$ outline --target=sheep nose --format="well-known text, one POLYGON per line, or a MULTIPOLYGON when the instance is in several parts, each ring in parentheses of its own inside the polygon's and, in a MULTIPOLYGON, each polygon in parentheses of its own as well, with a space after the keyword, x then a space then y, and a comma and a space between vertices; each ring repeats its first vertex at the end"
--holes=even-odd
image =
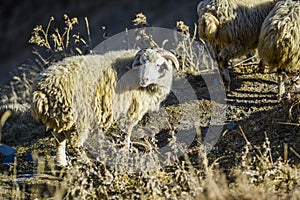
POLYGON ((142 78, 141 82, 140 83, 141 86, 146 86, 148 81, 149 81, 149 78, 142 78))

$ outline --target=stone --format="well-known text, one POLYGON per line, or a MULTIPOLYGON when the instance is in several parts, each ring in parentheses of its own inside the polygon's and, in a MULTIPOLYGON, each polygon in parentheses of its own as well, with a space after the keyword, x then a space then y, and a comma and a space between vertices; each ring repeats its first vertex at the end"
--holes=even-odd
POLYGON ((0 144, 0 163, 4 164, 7 163, 14 163, 14 161, 16 150, 13 148, 5 144, 0 144))

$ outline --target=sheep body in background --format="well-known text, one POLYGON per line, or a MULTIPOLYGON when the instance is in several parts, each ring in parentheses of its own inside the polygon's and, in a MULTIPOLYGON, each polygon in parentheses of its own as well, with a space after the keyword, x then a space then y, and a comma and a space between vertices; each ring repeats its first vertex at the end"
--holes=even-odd
POLYGON ((53 129, 53 134, 57 141, 57 161, 59 165, 66 165, 67 163, 65 151, 66 139, 70 140, 71 145, 78 154, 85 156, 83 150, 83 144, 88 135, 88 127, 84 126, 95 118, 98 128, 105 131, 114 123, 119 123, 122 129, 128 133, 129 140, 132 129, 142 118, 145 113, 159 109, 159 105, 166 97, 170 91, 172 80, 172 69, 174 65, 178 69, 178 62, 175 56, 166 50, 149 48, 138 51, 136 50, 126 50, 114 51, 101 55, 95 55, 77 56, 66 58, 60 62, 54 64, 42 72, 34 81, 32 92, 32 114, 35 119, 39 120, 49 128, 53 129))
POLYGON ((208 41, 214 56, 218 62, 220 67, 220 71, 224 79, 230 86, 230 78, 227 69, 227 65, 230 59, 242 56, 257 48, 259 35, 261 26, 264 20, 275 4, 275 0, 254 0, 250 1, 246 0, 203 0, 198 4, 197 11, 199 18, 198 30, 200 38, 208 41))
MULTIPOLYGON (((268 64, 270 71, 281 71, 286 72, 289 74, 294 73, 300 71, 300 1, 293 1, 288 0, 288 1, 279 1, 269 14, 262 25, 259 39, 258 50, 262 65, 268 64)), ((278 80, 279 88, 278 97, 281 98, 285 92, 283 80, 283 76, 279 76, 278 80)))

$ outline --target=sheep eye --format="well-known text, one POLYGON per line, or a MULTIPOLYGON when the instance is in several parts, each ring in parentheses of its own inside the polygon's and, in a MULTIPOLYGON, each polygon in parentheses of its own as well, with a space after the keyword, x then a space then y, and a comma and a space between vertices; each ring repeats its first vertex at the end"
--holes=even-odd
POLYGON ((161 65, 156 65, 159 66, 159 70, 158 71, 159 73, 163 73, 164 71, 168 69, 166 65, 165 64, 161 65))

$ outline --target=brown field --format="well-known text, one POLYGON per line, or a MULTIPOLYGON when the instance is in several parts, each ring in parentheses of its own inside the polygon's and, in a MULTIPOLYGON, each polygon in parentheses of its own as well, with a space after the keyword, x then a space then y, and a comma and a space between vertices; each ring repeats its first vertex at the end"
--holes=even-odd
MULTIPOLYGON (((258 73, 256 60, 248 62, 241 62, 243 58, 232 61, 234 66, 230 69, 232 78, 231 91, 227 95, 225 105, 211 100, 203 76, 214 77, 211 73, 207 72, 196 75, 183 69, 181 74, 192 86, 197 97, 195 101, 178 102, 172 92, 163 103, 162 108, 168 114, 164 116, 159 112, 145 116, 139 126, 150 125, 159 127, 161 131, 149 139, 153 149, 149 152, 139 146, 132 152, 120 149, 117 144, 122 143, 123 138, 119 136, 119 130, 112 128, 108 134, 109 142, 115 151, 115 161, 118 165, 108 165, 104 160, 109 162, 111 158, 107 155, 101 155, 103 159, 97 159, 91 155, 91 164, 77 162, 72 149, 68 147, 68 156, 72 165, 67 168, 60 168, 55 165, 55 142, 50 132, 45 130, 44 126, 38 122, 34 121, 30 114, 30 92, 32 81, 38 73, 56 59, 74 54, 82 54, 82 46, 77 44, 75 51, 68 51, 65 41, 67 37, 63 40, 64 50, 49 59, 38 58, 35 64, 20 67, 9 84, 1 86, 1 113, 2 117, 7 110, 11 110, 11 114, 7 120, 1 119, 2 126, 1 142, 14 147, 17 151, 16 158, 14 164, 0 164, 0 199, 7 199, 300 199, 300 170, 299 166, 300 156, 300 130, 298 116, 297 97, 293 98, 291 102, 277 102, 277 74, 264 74, 258 73), (180 130, 191 130, 197 133, 192 143, 182 155, 161 163, 154 153, 155 149, 177 140, 176 135, 180 130), (226 119, 222 125, 222 133, 217 142, 209 152, 204 151, 203 139, 205 138, 212 119, 211 109, 213 105, 226 110, 226 119), (133 166, 128 161, 134 157, 139 157, 140 161, 133 166), (130 171, 142 164, 146 167, 144 171, 130 171), (160 123, 167 119, 168 123, 160 123)), ((33 39, 32 44, 39 45, 38 56, 43 48, 53 49, 50 43, 49 48, 43 42, 39 43, 33 39)), ((65 29, 69 35, 75 22, 69 19, 65 29)), ((181 145, 171 145, 174 150, 183 150, 181 145)))

